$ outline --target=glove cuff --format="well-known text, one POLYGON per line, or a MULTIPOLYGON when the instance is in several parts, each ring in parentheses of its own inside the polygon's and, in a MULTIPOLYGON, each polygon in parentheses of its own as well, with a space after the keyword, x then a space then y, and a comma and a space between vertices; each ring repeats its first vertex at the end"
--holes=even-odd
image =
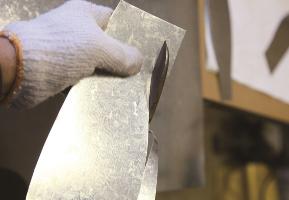
POLYGON ((19 61, 21 68, 19 75, 23 74, 15 86, 17 89, 12 92, 12 96, 9 95, 9 103, 10 107, 20 110, 31 108, 42 102, 48 98, 60 92, 67 87, 76 83, 79 79, 80 74, 89 71, 84 67, 81 69, 77 62, 78 57, 71 53, 71 48, 66 44, 74 44, 64 35, 67 34, 63 29, 58 27, 54 23, 45 21, 41 24, 42 21, 31 20, 33 21, 23 21, 10 24, 4 28, 4 32, 10 33, 16 37, 19 42, 19 46, 21 50, 21 62, 19 61), (51 25, 50 29, 46 28, 51 25))

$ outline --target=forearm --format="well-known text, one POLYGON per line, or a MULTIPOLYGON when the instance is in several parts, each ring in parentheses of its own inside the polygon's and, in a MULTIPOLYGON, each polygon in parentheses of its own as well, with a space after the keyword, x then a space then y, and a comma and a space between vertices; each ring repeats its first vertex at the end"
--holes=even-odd
POLYGON ((16 76, 16 55, 15 50, 13 46, 9 41, 8 39, 0 37, 0 66, 2 75, 2 79, 3 89, 2 94, 4 94, 8 93, 12 86, 16 76))

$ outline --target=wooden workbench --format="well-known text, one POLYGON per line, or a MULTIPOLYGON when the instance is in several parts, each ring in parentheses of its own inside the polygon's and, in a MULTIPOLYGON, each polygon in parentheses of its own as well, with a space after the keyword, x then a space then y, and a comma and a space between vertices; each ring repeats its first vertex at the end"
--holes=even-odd
POLYGON ((199 12, 199 27, 200 63, 200 67, 202 82, 202 94, 204 99, 235 108, 248 112, 249 112, 284 123, 289 123, 289 105, 277 99, 270 97, 270 96, 252 89, 239 83, 235 81, 232 81, 232 92, 233 96, 230 101, 222 101, 220 97, 220 91, 218 78, 217 74, 210 72, 206 70, 206 62, 205 31, 205 18, 204 16, 205 0, 198 0, 199 12))

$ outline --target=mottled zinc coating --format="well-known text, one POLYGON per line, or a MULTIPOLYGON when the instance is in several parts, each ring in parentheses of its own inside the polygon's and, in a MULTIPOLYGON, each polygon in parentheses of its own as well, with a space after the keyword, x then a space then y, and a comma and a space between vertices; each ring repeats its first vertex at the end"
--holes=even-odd
POLYGON ((148 101, 150 80, 153 65, 163 43, 166 39, 170 52, 170 68, 172 67, 185 32, 184 30, 153 16, 122 1, 113 14, 107 29, 108 34, 118 39, 138 47, 146 57, 141 73, 133 77, 125 78, 117 78, 96 76, 83 80, 71 90, 57 118, 44 147, 35 170, 29 190, 27 199, 104 199, 110 200, 137 199, 141 190, 141 185, 144 173, 152 174, 145 170, 145 165, 148 141, 148 101))

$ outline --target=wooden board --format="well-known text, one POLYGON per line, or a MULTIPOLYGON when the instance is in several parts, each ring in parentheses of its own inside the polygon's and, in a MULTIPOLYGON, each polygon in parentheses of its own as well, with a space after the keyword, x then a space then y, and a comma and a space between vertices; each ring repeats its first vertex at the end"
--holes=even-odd
POLYGON ((233 80, 232 87, 233 98, 229 101, 222 101, 220 97, 220 89, 217 74, 210 72, 206 70, 206 59, 205 36, 205 22, 204 18, 205 4, 205 0, 198 0, 199 12, 199 37, 200 59, 200 67, 202 83, 202 94, 204 99, 222 104, 228 106, 243 110, 244 111, 253 113, 274 120, 285 123, 289 123, 289 105, 285 103, 271 97, 265 94, 252 89, 237 82, 233 80))

